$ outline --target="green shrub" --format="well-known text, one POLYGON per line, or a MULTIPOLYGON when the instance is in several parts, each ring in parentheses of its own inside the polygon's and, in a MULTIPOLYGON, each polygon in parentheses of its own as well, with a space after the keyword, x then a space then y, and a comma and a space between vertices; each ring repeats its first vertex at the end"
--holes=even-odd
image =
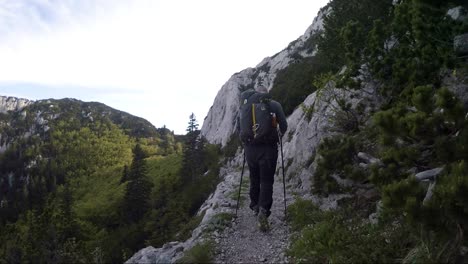
POLYGON ((311 106, 306 106, 306 105, 302 103, 301 105, 300 105, 302 109, 307 120, 310 122, 312 118, 314 112, 314 108, 315 104, 309 105, 311 106))
POLYGON ((242 144, 239 137, 237 133, 234 133, 230 138, 227 143, 226 146, 221 149, 221 151, 223 155, 226 159, 226 161, 235 157, 235 155, 237 152, 238 148, 242 146, 242 144))
POLYGON ((442 238, 434 232, 430 232, 428 233, 422 230, 421 229, 421 234, 423 234, 423 237, 419 238, 417 243, 406 255, 402 260, 402 263, 406 264, 415 263, 426 263, 430 264, 443 263, 456 263, 460 260, 459 256, 460 248, 461 236, 454 237, 453 241, 442 238))
POLYGON ((318 159, 316 172, 313 177, 313 185, 315 191, 321 194, 327 194, 340 191, 340 188, 338 184, 331 176, 332 174, 336 174, 341 177, 359 181, 364 181, 367 177, 364 173, 361 168, 357 167, 354 161, 358 151, 359 145, 354 137, 350 136, 334 136, 336 137, 325 138, 319 145, 317 153, 318 159))
POLYGON ((231 224, 231 220, 233 219, 235 215, 231 213, 219 213, 212 218, 208 224, 207 228, 205 230, 206 232, 221 231, 231 224))
POLYGON ((379 1, 366 0, 362 1, 338 0, 333 0, 325 8, 331 7, 332 10, 330 14, 324 18, 323 25, 326 33, 321 35, 317 40, 318 50, 317 56, 323 64, 328 65, 330 71, 337 73, 342 67, 346 65, 347 69, 344 76, 341 76, 338 87, 349 83, 354 80, 349 77, 355 76, 360 65, 362 65, 365 57, 361 56, 367 49, 367 42, 365 40, 367 36, 372 29, 375 20, 380 19, 386 22, 388 21, 392 2, 391 0, 379 1))
MULTIPOLYGON (((239 201, 239 206, 242 207, 247 198, 246 197, 245 195, 241 195, 247 193, 248 192, 250 183, 250 178, 245 175, 245 171, 243 176, 241 190, 241 194, 239 201)), ((227 196, 228 197, 233 200, 236 201, 238 200, 239 196, 239 186, 237 183, 232 190, 227 196)))
POLYGON ((188 222, 182 225, 180 231, 176 234, 175 239, 178 241, 184 241, 190 238, 194 229, 198 227, 203 219, 205 215, 205 211, 199 215, 193 216, 188 222))
POLYGON ((200 243, 194 246, 189 250, 185 252, 184 251, 184 256, 176 263, 208 263, 212 263, 213 259, 214 247, 213 243, 210 241, 206 241, 208 242, 200 243))
POLYGON ((317 206, 310 201, 303 199, 299 198, 287 208, 287 213, 288 217, 291 227, 294 231, 299 231, 308 226, 316 223, 322 220, 322 214, 317 206))
MULTIPOLYGON (((361 65, 366 65, 370 77, 380 83, 378 90, 383 96, 383 103, 380 111, 373 115, 371 124, 372 136, 366 141, 365 133, 351 123, 341 121, 351 120, 347 114, 349 102, 339 102, 342 112, 336 118, 346 136, 324 140, 318 150, 317 168, 313 180, 314 188, 320 195, 340 190, 337 183, 330 176, 335 174, 341 177, 365 181, 369 180, 381 191, 386 219, 397 219, 397 227, 390 221, 377 226, 361 224, 363 219, 346 220, 337 213, 326 221, 305 221, 310 211, 296 216, 306 226, 291 248, 297 262, 394 262, 402 259, 405 263, 452 263, 463 245, 467 243, 461 234, 466 233, 468 204, 465 193, 467 192, 468 126, 466 111, 455 96, 446 88, 440 86, 445 73, 450 72, 460 77, 458 70, 467 68, 465 59, 454 56, 453 37, 466 32, 467 26, 446 17, 448 6, 460 5, 460 1, 423 1, 417 0, 399 1, 392 5, 392 1, 371 1, 335 0, 328 4, 333 10, 324 20, 324 32, 318 40, 311 40, 309 44, 319 46, 317 56, 323 59, 321 63, 335 63, 335 72, 345 66, 343 73, 334 78, 338 87, 354 86, 359 87, 357 77, 361 65), (445 166, 444 172, 438 176, 432 198, 423 203, 428 188, 411 177, 415 172, 445 166), (357 151, 368 150, 383 161, 383 166, 372 166, 370 173, 355 166, 357 151), (387 236, 394 234, 398 238, 397 229, 407 235, 396 240, 387 236), (348 253, 342 250, 343 245, 349 245, 348 253), (364 245, 373 245, 373 250, 364 245), (371 141, 379 143, 369 145, 371 141)), ((316 86, 324 86, 322 82, 315 76, 316 86)))
POLYGON ((288 65, 285 69, 280 70, 277 75, 270 93, 273 99, 277 101, 281 104, 286 115, 290 115, 294 110, 298 106, 305 100, 307 96, 314 92, 318 88, 314 84, 314 80, 319 77, 324 73, 329 72, 329 68, 327 65, 323 65, 321 61, 315 57, 304 58, 288 65))
POLYGON ((351 207, 345 207, 336 211, 330 211, 324 212, 319 210, 310 201, 299 200, 289 207, 289 212, 290 220, 294 230, 299 231, 293 237, 293 241, 287 253, 292 259, 294 263, 385 263, 396 262, 408 251, 408 247, 414 244, 414 237, 408 235, 406 227, 398 221, 392 220, 393 224, 374 225, 363 223, 363 219, 356 217, 355 209, 351 207))

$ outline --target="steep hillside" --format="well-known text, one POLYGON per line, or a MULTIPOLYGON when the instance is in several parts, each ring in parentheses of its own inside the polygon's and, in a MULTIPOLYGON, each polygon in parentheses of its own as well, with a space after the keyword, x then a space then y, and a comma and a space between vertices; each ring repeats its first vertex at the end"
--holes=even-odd
MULTIPOLYGON (((74 99, 65 99, 57 100, 53 99, 33 101, 11 97, 0 96, 0 112, 4 114, 3 119, 11 118, 15 122, 22 122, 24 127, 25 126, 32 130, 34 125, 39 125, 38 129, 47 129, 46 123, 56 123, 71 118, 76 119, 76 126, 78 127, 94 121, 102 120, 107 118, 126 132, 129 136, 136 137, 156 137, 159 135, 156 128, 146 120, 112 108, 101 103, 95 102, 84 102, 74 99), (14 119, 20 116, 22 117, 20 121, 14 119)), ((18 131, 15 134, 23 133, 27 131, 18 131)), ((2 128, 3 132, 7 128, 2 128)))
POLYGON ((57 263, 122 262, 132 253, 148 243, 159 246, 175 237, 186 237, 198 220, 192 214, 208 196, 217 180, 217 148, 197 139, 198 131, 182 136, 176 136, 167 128, 156 128, 146 120, 95 102, 90 103, 72 99, 33 101, 9 97, 0 97, 0 206, 0 238, 3 242, 0 248, 0 263, 38 262, 45 263, 57 263), (188 155, 198 163, 195 169, 188 160, 188 155), (184 174, 190 165, 191 175, 184 174), (203 171, 204 177, 199 177, 199 171, 203 171))

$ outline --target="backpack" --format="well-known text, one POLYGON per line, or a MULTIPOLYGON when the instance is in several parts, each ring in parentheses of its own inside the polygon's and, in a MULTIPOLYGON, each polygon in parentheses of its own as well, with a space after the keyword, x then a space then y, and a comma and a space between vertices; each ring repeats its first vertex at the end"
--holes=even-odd
POLYGON ((278 137, 276 129, 276 120, 273 113, 271 113, 270 106, 271 98, 269 94, 256 92, 252 90, 247 90, 241 94, 240 119, 240 139, 245 144, 266 144, 278 142, 278 137))

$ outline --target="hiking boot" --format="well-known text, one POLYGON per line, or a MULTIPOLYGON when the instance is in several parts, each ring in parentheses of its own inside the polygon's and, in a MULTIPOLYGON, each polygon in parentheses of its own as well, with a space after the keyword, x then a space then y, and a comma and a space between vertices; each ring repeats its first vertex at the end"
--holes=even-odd
POLYGON ((258 226, 260 230, 260 231, 265 232, 269 230, 269 225, 267 215, 268 215, 266 210, 264 208, 260 208, 259 210, 258 217, 258 226))
POLYGON ((253 211, 255 216, 257 216, 259 212, 259 206, 257 205, 250 205, 249 208, 253 211))

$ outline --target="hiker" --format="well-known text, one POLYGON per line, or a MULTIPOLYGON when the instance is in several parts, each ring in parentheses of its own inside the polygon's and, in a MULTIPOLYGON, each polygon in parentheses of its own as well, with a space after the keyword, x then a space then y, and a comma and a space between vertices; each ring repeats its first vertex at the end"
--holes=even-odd
POLYGON ((287 129, 287 121, 283 110, 281 104, 271 99, 266 87, 259 85, 255 90, 251 89, 244 91, 241 95, 240 130, 240 136, 244 146, 245 155, 250 173, 250 207, 254 212, 258 219, 258 224, 261 231, 267 231, 269 227, 268 218, 271 213, 274 176, 276 169, 278 154, 278 148, 279 136, 283 135, 287 129), (278 123, 280 135, 278 132, 278 123))

